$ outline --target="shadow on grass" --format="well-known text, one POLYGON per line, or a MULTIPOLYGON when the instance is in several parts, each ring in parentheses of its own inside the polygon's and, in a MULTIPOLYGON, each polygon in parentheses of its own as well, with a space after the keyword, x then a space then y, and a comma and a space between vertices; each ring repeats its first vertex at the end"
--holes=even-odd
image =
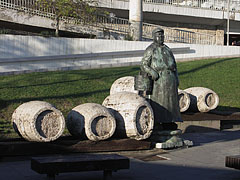
POLYGON ((120 77, 123 76, 128 76, 136 73, 140 70, 139 66, 132 66, 130 67, 121 67, 107 68, 101 69, 85 70, 82 71, 82 70, 69 71, 68 73, 71 74, 79 75, 83 75, 89 77, 86 79, 96 79, 96 76, 98 79, 107 77, 112 76, 120 77))
MULTIPOLYGON (((9 86, 1 87, 0 89, 4 89, 9 88, 13 89, 14 88, 37 87, 35 86, 46 86, 59 84, 70 83, 80 81, 91 80, 95 80, 107 78, 112 77, 116 77, 116 79, 120 77, 126 76, 130 76, 134 74, 137 74, 137 72, 139 69, 139 67, 131 67, 129 70, 129 67, 126 69, 113 68, 103 69, 85 70, 80 70, 66 71, 50 72, 46 72, 50 77, 52 73, 54 75, 60 74, 65 75, 63 74, 70 75, 78 75, 84 77, 82 78, 75 79, 73 80, 66 80, 54 82, 46 83, 35 84, 18 86, 9 86)), ((44 74, 40 73, 42 74, 40 75, 46 75, 44 74)), ((38 78, 38 76, 35 77, 38 78)))
POLYGON ((61 99, 72 98, 76 98, 90 96, 94 94, 100 93, 104 93, 109 92, 109 89, 103 89, 105 90, 92 91, 81 93, 72 94, 57 96, 50 96, 36 97, 38 98, 32 97, 26 98, 22 98, 6 101, 6 106, 12 103, 19 103, 19 102, 21 103, 31 101, 38 100, 55 99, 61 99))
POLYGON ((9 121, 0 121, 0 135, 1 133, 0 138, 1 140, 1 135, 5 134, 9 134, 12 133, 12 129, 11 122, 9 121))
MULTIPOLYGON (((20 88, 18 89, 22 88, 31 87, 44 86, 48 86, 60 84, 69 83, 75 82, 83 80, 89 80, 87 79, 76 79, 74 80, 70 80, 62 81, 47 83, 33 84, 29 85, 15 86, 8 86, 0 88, 1 89, 15 89, 16 87, 16 89, 20 88)), ((99 77, 98 79, 100 79, 99 77)))
POLYGON ((224 59, 223 59, 213 62, 206 64, 205 64, 202 66, 186 71, 180 72, 179 71, 178 75, 182 75, 198 71, 199 70, 209 67, 213 65, 227 61, 230 61, 235 59, 237 58, 226 58, 224 59))
POLYGON ((7 102, 4 100, 0 99, 0 110, 6 107, 7 106, 7 102))

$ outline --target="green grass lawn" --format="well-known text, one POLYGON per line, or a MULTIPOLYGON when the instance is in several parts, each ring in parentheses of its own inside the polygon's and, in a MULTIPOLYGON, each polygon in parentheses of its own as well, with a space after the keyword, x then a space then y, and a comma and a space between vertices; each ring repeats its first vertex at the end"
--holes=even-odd
POLYGON ((180 80, 180 89, 184 89, 190 87, 196 87, 198 86, 210 88, 218 94, 220 99, 220 103, 218 109, 221 110, 235 110, 240 111, 240 58, 227 58, 225 59, 219 59, 205 60, 189 62, 179 63, 178 68, 180 80))
MULTIPOLYGON (((104 99, 108 96, 111 85, 117 79, 124 76, 132 76, 137 74, 140 69, 136 65, 131 67, 111 68, 104 69, 86 70, 71 71, 51 72, 24 74, 20 75, 1 76, 0 85, 0 138, 13 137, 17 137, 16 133, 14 133, 10 122, 13 111, 22 103, 34 100, 40 100, 48 102, 54 105, 66 116, 69 111, 76 106, 83 103, 92 102, 101 104, 104 99)), ((240 58, 229 58, 225 59, 219 59, 195 61, 178 63, 178 70, 180 82, 180 89, 187 89, 185 88, 200 86, 209 88, 215 91, 219 95, 220 99, 219 110, 233 110, 240 111, 240 58)))

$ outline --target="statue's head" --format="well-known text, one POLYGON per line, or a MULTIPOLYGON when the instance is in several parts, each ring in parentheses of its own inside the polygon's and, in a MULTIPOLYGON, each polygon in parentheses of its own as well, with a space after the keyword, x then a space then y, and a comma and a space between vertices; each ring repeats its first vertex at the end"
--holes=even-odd
POLYGON ((154 29, 152 33, 153 39, 154 42, 160 45, 163 45, 164 41, 164 30, 158 27, 159 28, 154 29))

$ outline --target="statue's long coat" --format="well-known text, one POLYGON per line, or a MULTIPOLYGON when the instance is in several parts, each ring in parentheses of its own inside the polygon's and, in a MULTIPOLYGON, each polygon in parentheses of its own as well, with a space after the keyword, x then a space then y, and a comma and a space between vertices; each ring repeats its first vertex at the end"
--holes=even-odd
POLYGON ((141 70, 146 73, 151 77, 154 71, 158 74, 159 78, 153 81, 153 87, 152 92, 150 96, 150 100, 154 113, 155 121, 161 123, 178 122, 182 121, 181 119, 179 106, 178 93, 178 87, 179 83, 176 64, 174 56, 169 47, 165 45, 159 46, 153 42, 145 51, 144 56, 141 63, 141 70))

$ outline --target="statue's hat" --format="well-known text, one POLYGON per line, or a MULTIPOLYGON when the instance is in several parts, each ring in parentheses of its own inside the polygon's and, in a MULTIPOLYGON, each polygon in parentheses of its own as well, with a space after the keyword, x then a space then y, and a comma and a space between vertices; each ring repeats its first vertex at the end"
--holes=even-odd
POLYGON ((162 28, 158 27, 156 28, 152 31, 152 35, 153 37, 155 33, 159 32, 164 33, 164 30, 162 28))

